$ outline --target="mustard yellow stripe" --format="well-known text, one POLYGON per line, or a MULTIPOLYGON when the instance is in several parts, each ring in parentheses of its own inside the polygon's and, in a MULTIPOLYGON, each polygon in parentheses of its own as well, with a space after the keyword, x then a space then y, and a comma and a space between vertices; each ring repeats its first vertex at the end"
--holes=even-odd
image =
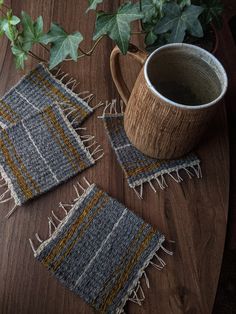
POLYGON ((12 172, 15 177, 16 177, 18 184, 22 191, 24 195, 27 199, 31 198, 33 195, 30 189, 29 189, 25 180, 18 168, 14 163, 14 162, 11 157, 11 155, 2 139, 0 139, 0 149, 1 149, 6 160, 7 165, 8 165, 12 172))
POLYGON ((17 119, 20 119, 19 115, 14 111, 10 105, 6 103, 7 102, 2 100, 2 99, 0 99, 0 103, 14 116, 16 116, 17 119))
POLYGON ((145 171, 149 171, 153 170, 161 165, 160 164, 159 162, 155 162, 155 163, 148 165, 138 167, 134 169, 129 170, 125 169, 127 176, 131 177, 129 176, 137 175, 144 172, 145 171))
POLYGON ((20 165, 22 170, 30 181, 35 191, 37 191, 37 193, 40 193, 40 189, 36 182, 35 181, 32 177, 28 172, 22 160, 16 151, 16 150, 11 140, 6 131, 7 130, 2 130, 2 134, 3 134, 5 139, 13 151, 14 155, 14 156, 20 165))
POLYGON ((103 201, 101 205, 100 205, 89 219, 89 220, 82 228, 79 235, 78 236, 70 245, 66 252, 63 255, 55 264, 52 268, 55 271, 59 268, 64 259, 68 256, 71 251, 76 243, 81 239, 83 235, 91 224, 96 216, 104 207, 109 200, 109 198, 110 197, 106 196, 103 201))
MULTIPOLYGON (((0 108, 0 115, 2 115, 5 119, 11 123, 14 123, 18 120, 16 120, 10 115, 9 110, 12 114, 12 110, 11 107, 4 102, 2 101, 4 100, 0 100, 0 105, 1 103, 2 108, 0 108)), ((13 115, 15 115, 14 113, 13 115)))
MULTIPOLYGON (((78 106, 78 104, 74 102, 70 99, 65 96, 58 88, 53 85, 39 73, 36 72, 36 71, 28 78, 30 78, 32 82, 38 85, 48 91, 49 89, 49 92, 45 94, 50 97, 50 98, 54 100, 54 96, 60 97, 61 99, 67 103, 70 103, 80 114, 82 118, 86 117, 87 116, 87 112, 80 106, 78 106), (35 78, 37 80, 32 80, 35 78)), ((73 114, 76 115, 77 113, 73 114)))
POLYGON ((60 240, 57 245, 55 245, 51 251, 49 253, 43 260, 43 265, 48 266, 55 257, 64 247, 74 234, 78 227, 78 226, 82 224, 84 220, 88 215, 92 207, 94 207, 97 203, 104 193, 101 191, 97 191, 94 195, 93 197, 87 205, 83 210, 81 214, 72 225, 69 232, 67 233, 66 233, 65 237, 60 240))
MULTIPOLYGON (((45 112, 50 120, 55 129, 58 133, 63 141, 63 142, 65 145, 76 159, 80 167, 80 169, 84 169, 86 166, 85 162, 82 160, 81 156, 75 148, 70 142, 70 141, 65 133, 64 129, 62 128, 55 115, 51 107, 48 107, 45 111, 45 112)), ((76 169, 78 169, 77 167, 76 169)))
POLYGON ((147 247, 154 234, 155 234, 153 230, 150 230, 145 237, 136 253, 130 261, 124 270, 121 276, 120 277, 120 281, 117 281, 116 284, 111 292, 108 296, 109 297, 105 298, 104 302, 101 306, 101 310, 100 308, 101 313, 106 313, 107 309, 112 303, 113 300, 117 294, 124 285, 128 278, 131 272, 133 267, 136 263, 144 251, 147 247))
POLYGON ((61 147, 63 154, 64 154, 71 165, 74 171, 77 171, 78 167, 77 163, 75 163, 74 158, 73 160, 70 154, 67 150, 65 146, 66 145, 63 145, 58 137, 58 132, 56 132, 55 128, 51 125, 50 124, 47 118, 43 115, 42 116, 42 117, 46 125, 52 136, 55 140, 59 147, 61 147))
MULTIPOLYGON (((112 278, 124 268, 123 266, 125 262, 125 258, 130 254, 126 252, 128 251, 128 252, 133 248, 134 248, 137 243, 139 240, 145 227, 149 225, 147 223, 143 223, 141 226, 141 227, 136 234, 134 238, 129 245, 121 259, 118 266, 115 269, 110 275, 109 277, 104 284, 101 290, 102 291, 106 291, 107 286, 110 282, 112 278)), ((96 299, 93 304, 94 306, 96 302, 96 299)))

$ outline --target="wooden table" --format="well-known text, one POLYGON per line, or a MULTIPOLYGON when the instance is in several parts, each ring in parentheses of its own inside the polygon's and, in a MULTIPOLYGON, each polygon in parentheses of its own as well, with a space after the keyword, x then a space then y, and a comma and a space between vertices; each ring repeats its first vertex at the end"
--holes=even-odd
MULTIPOLYGON (((174 256, 163 256, 168 265, 161 273, 154 269, 149 269, 151 289, 145 289, 146 299, 142 307, 132 304, 127 305, 127 312, 131 314, 149 314, 211 313, 216 291, 224 245, 227 217, 229 182, 229 159, 226 114, 223 104, 213 126, 199 147, 198 152, 202 162, 203 180, 194 179, 190 180, 186 177, 182 185, 169 181, 169 188, 156 194, 148 187, 144 191, 145 199, 141 202, 128 186, 114 154, 109 144, 101 121, 97 119, 95 114, 86 122, 89 132, 95 135, 105 151, 105 156, 97 165, 54 190, 18 209, 14 216, 7 221, 4 218, 9 209, 7 205, 0 207, 0 313, 5 314, 66 314, 88 314, 94 312, 80 298, 63 287, 34 258, 28 240, 37 231, 43 238, 47 236, 47 218, 51 209, 56 208, 59 201, 71 201, 74 195, 73 184, 84 175, 92 182, 94 182, 154 226, 166 234, 168 238, 176 241, 174 256)), ((66 1, 28 0, 24 1, 12 0, 12 7, 18 15, 22 9, 35 16, 42 14, 48 27, 51 20, 61 23, 69 31, 80 30, 86 38, 84 45, 89 48, 94 18, 93 12, 85 16, 87 1, 70 0, 66 1)), ((117 96, 111 77, 109 67, 109 57, 112 46, 110 40, 105 40, 97 49, 93 57, 84 59, 77 64, 68 63, 62 68, 81 81, 80 90, 92 90, 96 96, 95 101, 110 100, 117 96)), ((0 75, 1 80, 0 89, 1 95, 22 76, 15 70, 8 42, 1 39, 0 46, 0 75)), ((138 70, 135 64, 126 61, 125 67, 127 79, 131 84, 138 70)), ((119 1, 106 1, 105 10, 114 10, 119 1)), ((26 71, 30 70, 35 64, 29 60, 26 71)), ((46 58, 46 53, 39 48, 37 52, 46 58)), ((134 42, 138 43, 138 38, 134 38, 134 42)))

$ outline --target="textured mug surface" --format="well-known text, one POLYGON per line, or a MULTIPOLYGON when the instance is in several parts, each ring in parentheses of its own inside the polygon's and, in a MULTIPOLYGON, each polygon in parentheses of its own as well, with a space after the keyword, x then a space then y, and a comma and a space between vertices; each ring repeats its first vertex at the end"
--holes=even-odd
POLYGON ((126 103, 127 107, 125 112, 124 123, 126 133, 133 145, 143 153, 155 158, 168 159, 176 158, 182 156, 192 150, 200 140, 217 109, 227 89, 227 76, 223 67, 217 59, 210 53, 196 46, 185 44, 168 44, 156 50, 148 57, 143 54, 141 59, 134 55, 138 53, 134 50, 128 53, 143 63, 143 67, 138 77, 131 93, 128 98, 127 92, 124 87, 125 83, 120 75, 117 75, 117 62, 115 62, 116 67, 112 68, 113 79, 123 99, 126 103))

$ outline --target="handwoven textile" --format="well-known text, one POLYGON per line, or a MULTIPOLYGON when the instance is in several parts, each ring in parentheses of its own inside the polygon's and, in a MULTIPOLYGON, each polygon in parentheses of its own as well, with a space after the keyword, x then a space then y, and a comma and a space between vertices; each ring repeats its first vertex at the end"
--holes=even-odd
POLYGON ((40 194, 44 193, 57 185, 94 164, 96 160, 91 156, 96 153, 96 159, 100 157, 101 150, 98 146, 91 155, 88 148, 92 145, 85 146, 94 137, 89 137, 83 134, 82 139, 73 128, 73 126, 66 117, 58 106, 48 106, 30 117, 21 120, 15 124, 7 128, 0 131, 0 170, 4 184, 1 184, 7 188, 0 198, 0 203, 6 202, 14 198, 14 205, 20 205, 40 194))
POLYGON ((148 182, 153 190, 156 192, 155 183, 163 190, 167 185, 165 178, 167 174, 174 180, 179 183, 183 180, 180 174, 180 170, 184 170, 190 178, 195 175, 200 178, 201 176, 200 160, 196 155, 192 153, 182 158, 174 160, 161 160, 148 157, 142 153, 132 145, 127 136, 124 129, 123 116, 123 107, 122 103, 118 106, 117 102, 113 101, 111 104, 107 103, 102 116, 105 126, 111 145, 116 154, 118 161, 124 172, 127 180, 130 187, 134 189, 138 196, 142 198, 143 194, 143 184, 148 182))
MULTIPOLYGON (((69 212, 63 220, 57 218, 63 214, 52 212, 53 216, 49 217, 50 237, 44 241, 36 234, 37 239, 40 243, 39 248, 35 248, 36 243, 30 240, 35 257, 64 285, 82 298, 99 313, 122 313, 127 299, 139 304, 144 300, 144 294, 139 279, 144 276, 149 287, 149 282, 144 269, 150 264, 160 270, 164 267, 165 263, 157 253, 161 247, 168 254, 173 254, 164 248, 162 244, 165 239, 164 235, 154 229, 116 200, 112 198, 93 184, 91 185, 86 181, 89 187, 84 189, 84 185, 80 184, 75 188, 78 194, 69 212), (51 224, 54 224, 55 232, 51 234, 51 224), (80 197, 78 189, 83 189, 83 193, 80 197), (61 222, 56 227, 57 221, 61 222)), ((60 204, 62 209, 68 208, 69 204, 60 204)))
POLYGON ((94 110, 86 103, 91 99, 92 95, 84 95, 84 100, 71 90, 75 87, 76 81, 72 79, 67 79, 67 74, 59 70, 54 77, 43 64, 40 64, 21 80, 8 92, 0 99, 0 127, 5 128, 16 123, 25 118, 41 110, 46 106, 58 103, 64 111, 66 109, 70 119, 75 119, 78 125, 94 110), (62 83, 67 80, 67 83, 62 83))

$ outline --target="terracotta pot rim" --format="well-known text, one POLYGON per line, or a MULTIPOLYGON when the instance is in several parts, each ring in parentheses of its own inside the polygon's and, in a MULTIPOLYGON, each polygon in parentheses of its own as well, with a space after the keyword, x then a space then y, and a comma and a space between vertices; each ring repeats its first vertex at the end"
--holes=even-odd
POLYGON ((195 45, 188 44, 184 43, 171 43, 173 44, 168 44, 161 47, 155 50, 150 54, 145 63, 144 68, 144 75, 146 83, 148 87, 151 91, 165 102, 169 103, 169 104, 179 108, 195 110, 207 108, 216 104, 223 98, 227 90, 228 84, 228 80, 226 72, 223 66, 217 58, 211 53, 195 45), (176 49, 176 47, 188 49, 199 53, 203 56, 207 57, 208 59, 213 61, 213 62, 217 67, 221 73, 222 77, 223 85, 221 93, 217 98, 209 103, 196 106, 185 105, 177 103, 167 98, 157 91, 150 81, 147 71, 147 66, 149 62, 155 54, 163 50, 169 49, 175 47, 176 49))

